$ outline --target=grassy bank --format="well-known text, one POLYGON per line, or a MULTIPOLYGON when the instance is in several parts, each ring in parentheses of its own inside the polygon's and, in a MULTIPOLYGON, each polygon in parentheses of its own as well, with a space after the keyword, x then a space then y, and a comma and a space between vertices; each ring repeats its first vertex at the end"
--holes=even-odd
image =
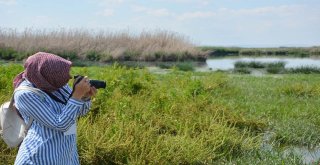
MULTIPOLYGON (((86 75, 94 79, 107 80, 107 90, 100 90, 97 96, 93 101, 93 107, 87 116, 78 121, 78 145, 80 157, 82 164, 301 164, 302 160, 296 155, 283 156, 282 152, 286 146, 316 146, 319 142, 320 131, 319 126, 320 112, 318 108, 320 104, 319 98, 320 92, 319 77, 312 75, 285 75, 280 78, 268 77, 254 77, 247 75, 238 75, 218 73, 202 73, 173 71, 167 74, 153 74, 144 69, 131 69, 118 65, 107 67, 93 67, 73 68, 72 73, 86 75), (262 145, 266 143, 271 146, 272 150, 265 150, 262 145), (267 133, 272 135, 266 141, 265 137, 267 133)), ((11 98, 8 94, 12 89, 11 79, 22 70, 22 65, 12 65, 0 66, 0 102, 11 98)), ((1 140, 0 145, 0 164, 12 164, 17 151, 7 149, 1 140)))
POLYGON ((22 60, 30 55, 40 51, 50 52, 71 60, 84 60, 105 62, 116 61, 185 61, 187 60, 202 61, 206 59, 206 55, 201 51, 195 48, 188 38, 178 33, 166 31, 146 31, 139 34, 132 34, 128 31, 117 32, 103 31, 93 31, 81 29, 66 29, 48 30, 26 29, 24 31, 20 31, 13 29, 0 28, 0 59, 9 60, 22 60))
POLYGON ((269 48, 250 48, 230 47, 219 47, 207 46, 205 47, 197 47, 201 50, 207 52, 210 57, 214 57, 235 56, 247 56, 245 57, 252 56, 282 56, 301 57, 320 56, 320 48, 319 46, 309 47, 289 47, 269 48))

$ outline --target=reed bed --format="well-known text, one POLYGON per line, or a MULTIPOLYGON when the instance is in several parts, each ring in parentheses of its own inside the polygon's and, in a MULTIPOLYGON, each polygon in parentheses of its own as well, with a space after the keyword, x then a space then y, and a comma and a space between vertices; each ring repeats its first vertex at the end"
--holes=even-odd
POLYGON ((85 59, 93 61, 99 61, 103 62, 114 61, 173 61, 196 60, 205 60, 206 56, 204 53, 196 49, 193 44, 187 37, 177 33, 168 31, 144 31, 138 34, 132 34, 128 31, 110 32, 112 31, 92 31, 84 29, 67 29, 63 28, 55 30, 49 30, 45 29, 41 30, 29 28, 21 32, 15 29, 0 28, 0 56, 4 59, 14 59, 21 60, 29 55, 39 51, 44 51, 54 53, 71 60, 78 59, 82 60, 85 59))

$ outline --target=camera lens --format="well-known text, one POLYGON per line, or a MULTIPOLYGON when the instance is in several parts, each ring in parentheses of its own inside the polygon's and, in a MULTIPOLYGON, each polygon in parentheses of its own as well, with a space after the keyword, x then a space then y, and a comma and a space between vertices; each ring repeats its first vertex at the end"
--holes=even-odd
POLYGON ((90 80, 91 87, 92 86, 93 86, 97 89, 102 88, 106 88, 106 82, 105 81, 95 80, 90 80))

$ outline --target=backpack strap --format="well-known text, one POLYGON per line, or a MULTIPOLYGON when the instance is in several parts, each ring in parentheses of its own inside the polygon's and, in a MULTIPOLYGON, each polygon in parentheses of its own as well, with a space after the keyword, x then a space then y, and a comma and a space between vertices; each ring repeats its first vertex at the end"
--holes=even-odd
POLYGON ((21 86, 15 89, 10 101, 9 107, 12 108, 14 103, 14 94, 18 91, 23 90, 27 90, 31 91, 35 93, 39 96, 40 96, 43 101, 44 99, 44 97, 41 90, 33 87, 25 86, 21 86))
MULTIPOLYGON (((10 101, 9 108, 12 108, 14 103, 14 94, 18 91, 23 90, 27 90, 31 91, 35 93, 39 96, 40 96, 43 101, 44 99, 44 95, 40 92, 42 92, 41 90, 33 87, 25 86, 21 86, 15 89, 11 99, 10 101)), ((28 131, 32 124, 32 123, 34 120, 31 116, 30 119, 28 123, 26 124, 25 131, 26 132, 28 131)), ((22 118, 20 114, 19 114, 21 118, 22 118)))

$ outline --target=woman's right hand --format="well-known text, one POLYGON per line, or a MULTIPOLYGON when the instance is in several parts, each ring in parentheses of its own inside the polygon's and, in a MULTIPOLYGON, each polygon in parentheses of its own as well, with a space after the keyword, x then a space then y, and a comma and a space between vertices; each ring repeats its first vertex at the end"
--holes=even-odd
POLYGON ((89 92, 91 88, 90 87, 89 79, 86 77, 84 77, 79 83, 75 84, 73 93, 71 98, 73 98, 79 100, 89 92))

